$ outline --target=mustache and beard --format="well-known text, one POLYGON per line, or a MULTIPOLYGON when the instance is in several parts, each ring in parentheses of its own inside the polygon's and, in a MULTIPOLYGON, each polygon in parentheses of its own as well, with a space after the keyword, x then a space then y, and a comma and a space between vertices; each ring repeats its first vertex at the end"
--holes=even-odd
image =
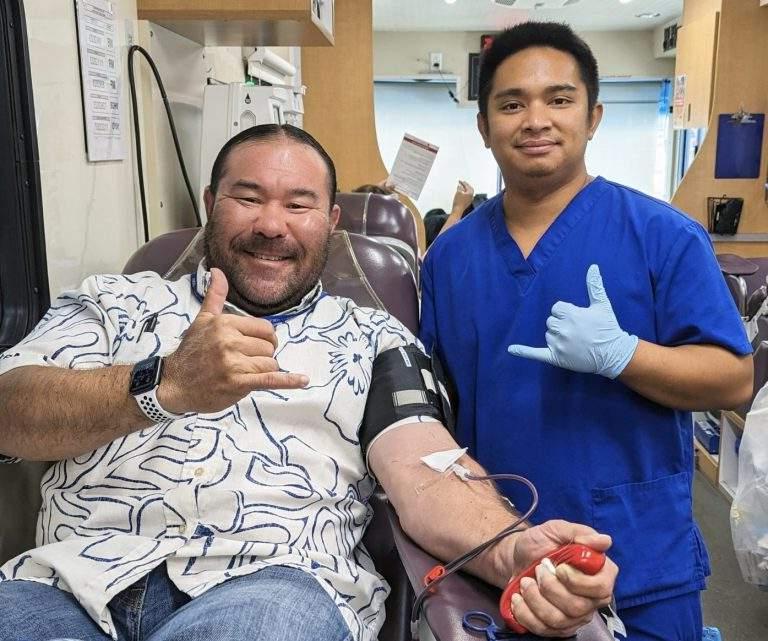
POLYGON ((317 283, 328 260, 331 230, 330 221, 326 231, 321 237, 314 239, 311 246, 303 247, 294 242, 284 238, 271 239, 259 234, 229 239, 225 238, 216 222, 216 216, 212 216, 206 223, 204 235, 204 251, 208 268, 217 267, 223 271, 229 284, 228 300, 241 309, 254 316, 267 316, 295 307, 317 283), (293 268, 284 279, 278 280, 265 272, 258 273, 255 269, 248 254, 271 256, 285 258, 293 268))

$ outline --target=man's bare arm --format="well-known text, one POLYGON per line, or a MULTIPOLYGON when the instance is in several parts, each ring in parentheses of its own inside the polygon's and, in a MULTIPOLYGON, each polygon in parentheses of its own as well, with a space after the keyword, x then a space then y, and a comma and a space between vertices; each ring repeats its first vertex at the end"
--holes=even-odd
MULTIPOLYGON (((403 425, 385 433, 371 445, 368 455, 369 464, 396 509, 404 530, 420 546, 438 558, 447 561, 465 553, 509 526, 518 518, 489 482, 466 482, 451 474, 442 476, 419 461, 421 456, 459 447, 440 423, 431 422, 403 425)), ((520 598, 514 605, 515 617, 528 629, 543 636, 569 636, 590 620, 596 609, 610 602, 618 568, 609 558, 601 571, 591 577, 564 566, 558 567, 557 576, 543 576, 537 581, 525 582, 520 598)), ((561 521, 549 521, 508 537, 482 554, 466 567, 468 571, 500 587, 530 564, 566 543, 577 542, 605 552, 611 544, 610 537, 599 534, 587 526, 561 521)), ((485 474, 479 465, 466 456, 459 463, 479 475, 485 474)))
MULTIPOLYGON (((132 365, 117 365, 89 370, 79 370, 42 366, 18 367, 0 376, 0 454, 32 460, 56 460, 73 457, 93 450, 119 437, 152 424, 143 414, 129 391, 132 365)), ((277 343, 274 327, 264 319, 223 314, 223 308, 229 286, 222 271, 213 268, 210 284, 200 311, 176 351, 164 360, 164 374, 157 392, 158 401, 165 410, 175 414, 216 412, 230 407, 254 390, 302 388, 308 381, 306 376, 282 371, 273 357, 277 343)))
POLYGON ((72 370, 53 367, 33 366, 19 367, 0 376, 0 452, 6 455, 31 460, 57 460, 73 457, 93 450, 121 436, 150 425, 151 421, 142 414, 134 398, 129 394, 130 364, 87 370, 72 370))
POLYGON ((619 377, 622 382, 641 395, 661 405, 681 410, 729 409, 748 401, 752 393, 753 383, 753 365, 751 355, 738 356, 721 347, 713 345, 685 345, 674 347, 666 347, 640 340, 631 360, 619 377))
MULTIPOLYGON (((402 426, 382 436, 373 443, 369 455, 369 463, 395 509, 406 533, 435 557, 448 560, 457 557, 489 539, 516 520, 516 515, 489 482, 464 482, 451 473, 441 476, 420 461, 421 457, 436 452, 454 449, 458 446, 448 432, 439 423, 429 424, 416 423, 402 426)), ((503 543, 487 552, 467 566, 468 570, 495 585, 503 586, 510 579, 498 557, 498 549, 509 544, 510 539, 506 539, 503 543)), ((473 461, 465 455, 459 462, 474 473, 481 475, 486 473, 473 461)))
MULTIPOLYGON (((370 466, 397 512, 405 532, 426 550, 438 558, 450 560, 483 543, 520 518, 490 481, 463 481, 453 473, 439 474, 420 461, 422 456, 459 447, 453 438, 439 422, 405 424, 386 433, 372 443, 368 456, 370 466)), ((520 540, 520 535, 511 535, 481 555, 465 569, 497 586, 505 586, 514 572, 525 568, 514 566, 515 543, 520 540)), ((591 528, 574 524, 576 537, 587 539, 580 541, 587 545, 593 544, 597 549, 607 549, 611 538, 596 533, 591 528)), ((486 474, 482 467, 466 454, 458 461, 478 477, 486 474)), ((526 546, 530 543, 531 531, 541 529, 524 524, 526 546)), ((537 559, 545 553, 530 549, 537 559)), ((534 559, 520 558, 526 567, 534 559)))

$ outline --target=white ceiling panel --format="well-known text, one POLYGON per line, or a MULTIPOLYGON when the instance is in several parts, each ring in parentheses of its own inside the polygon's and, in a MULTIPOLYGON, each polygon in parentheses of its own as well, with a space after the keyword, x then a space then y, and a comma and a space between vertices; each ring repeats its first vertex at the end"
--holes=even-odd
POLYGON ((632 0, 628 2, 617 0, 498 0, 508 7, 497 4, 492 0, 456 0, 451 5, 442 0, 373 0, 374 16, 374 30, 382 31, 498 31, 512 24, 526 20, 558 21, 566 22, 579 31, 625 30, 648 30, 678 17, 682 14, 683 0, 632 0), (653 18, 637 18, 638 13, 660 14, 653 18))

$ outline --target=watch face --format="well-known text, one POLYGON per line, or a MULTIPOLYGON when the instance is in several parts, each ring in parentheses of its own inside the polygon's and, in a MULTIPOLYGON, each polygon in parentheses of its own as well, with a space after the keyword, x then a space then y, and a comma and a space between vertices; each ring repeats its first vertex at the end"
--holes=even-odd
POLYGON ((156 356, 139 362, 134 367, 131 378, 130 391, 132 395, 142 394, 151 390, 159 384, 161 358, 156 356))

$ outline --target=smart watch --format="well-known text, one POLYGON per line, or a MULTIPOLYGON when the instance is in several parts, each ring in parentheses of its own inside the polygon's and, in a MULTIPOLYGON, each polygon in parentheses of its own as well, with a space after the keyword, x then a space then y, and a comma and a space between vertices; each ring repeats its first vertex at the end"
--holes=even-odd
POLYGON ((158 401, 156 393, 162 377, 163 367, 163 359, 159 356, 154 356, 138 362, 134 365, 131 376, 129 390, 136 400, 143 413, 155 423, 181 418, 185 415, 174 414, 163 409, 158 401))

